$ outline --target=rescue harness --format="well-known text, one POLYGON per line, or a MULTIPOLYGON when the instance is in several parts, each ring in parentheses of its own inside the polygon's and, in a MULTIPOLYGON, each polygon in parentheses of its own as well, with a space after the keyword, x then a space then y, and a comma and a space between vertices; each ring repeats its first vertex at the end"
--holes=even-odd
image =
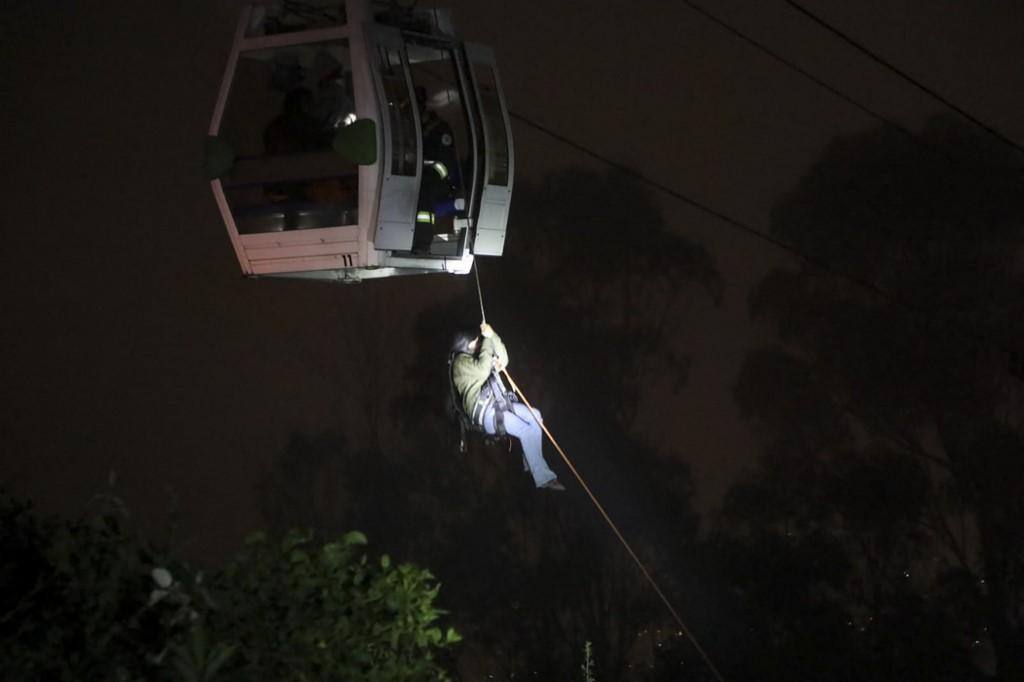
POLYGON ((504 413, 512 410, 512 403, 518 402, 517 396, 506 388, 500 377, 493 370, 482 388, 470 414, 466 412, 463 401, 456 388, 454 380, 454 364, 457 357, 462 354, 471 355, 463 351, 454 351, 449 355, 448 368, 449 394, 449 411, 458 418, 460 429, 460 451, 465 452, 466 434, 470 432, 480 433, 487 439, 505 438, 507 434, 504 425, 504 413), (486 431, 484 420, 488 410, 494 408, 495 433, 491 434, 486 431))

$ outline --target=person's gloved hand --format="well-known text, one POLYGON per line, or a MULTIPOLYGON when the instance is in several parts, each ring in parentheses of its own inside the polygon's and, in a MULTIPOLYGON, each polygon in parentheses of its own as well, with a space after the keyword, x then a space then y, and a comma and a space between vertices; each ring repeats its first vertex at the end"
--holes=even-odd
POLYGON ((494 335, 494 331, 492 327, 487 323, 483 323, 480 325, 481 335, 486 338, 492 337, 494 335))

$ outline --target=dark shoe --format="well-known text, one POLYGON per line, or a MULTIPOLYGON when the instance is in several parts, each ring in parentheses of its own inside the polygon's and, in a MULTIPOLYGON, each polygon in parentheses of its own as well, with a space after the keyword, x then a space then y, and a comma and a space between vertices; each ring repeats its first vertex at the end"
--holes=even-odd
POLYGON ((557 491, 564 491, 565 487, 555 478, 547 482, 539 487, 546 489, 557 491))

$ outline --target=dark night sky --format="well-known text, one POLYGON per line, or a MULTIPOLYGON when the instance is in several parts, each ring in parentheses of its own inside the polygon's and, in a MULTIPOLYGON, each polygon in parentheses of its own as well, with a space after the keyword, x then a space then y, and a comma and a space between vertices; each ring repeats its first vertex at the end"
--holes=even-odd
MULTIPOLYGON (((0 45, 4 174, 3 394, 1 483, 49 511, 76 512, 115 468, 123 496, 151 522, 161 519, 168 488, 178 494, 198 554, 223 556, 259 521, 253 485, 295 430, 313 433, 341 425, 357 443, 366 436, 357 404, 364 399, 359 365, 392 357, 390 341, 401 358, 410 356, 406 338, 417 311, 430 302, 466 293, 466 280, 449 278, 380 282, 353 287, 242 278, 200 166, 200 153, 234 28, 237 2, 6 2, 0 45)), ((795 184, 831 138, 875 126, 875 121, 715 26, 680 2, 498 2, 449 2, 464 37, 495 46, 512 109, 746 222, 765 229, 773 202, 795 184)), ((726 280, 726 302, 720 309, 698 299, 686 308, 687 345, 695 360, 691 382, 676 401, 648 400, 642 418, 658 442, 672 444, 693 466, 701 510, 710 510, 735 476, 757 456, 757 441, 737 418, 731 387, 744 353, 767 337, 747 316, 746 292, 769 268, 788 261, 784 255, 668 198, 663 204, 668 225, 707 245, 726 280)), ((1023 3, 1003 2, 807 0, 807 5, 983 120, 1024 145, 1023 3)), ((942 106, 851 50, 778 1, 702 0, 702 4, 882 114, 915 130, 942 106)), ((533 130, 517 124, 518 178, 538 180, 549 170, 593 163, 533 130)), ((386 385, 399 381, 402 367, 392 366, 378 377, 386 385)))

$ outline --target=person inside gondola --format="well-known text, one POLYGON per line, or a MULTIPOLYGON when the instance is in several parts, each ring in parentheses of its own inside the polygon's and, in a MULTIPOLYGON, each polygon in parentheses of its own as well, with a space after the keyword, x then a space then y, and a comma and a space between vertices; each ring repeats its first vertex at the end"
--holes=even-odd
POLYGON ((548 465, 542 454, 543 433, 540 425, 542 418, 539 410, 532 410, 522 403, 509 398, 497 374, 508 365, 509 356, 500 338, 487 322, 480 325, 480 336, 463 332, 456 336, 453 349, 454 357, 451 368, 453 385, 462 408, 473 423, 491 435, 511 435, 521 442, 526 467, 538 488, 561 491, 565 489, 548 465))
POLYGON ((460 190, 460 172, 453 131, 450 125, 428 105, 428 97, 425 87, 416 87, 416 96, 421 122, 421 130, 423 149, 423 170, 417 208, 417 223, 414 235, 414 251, 428 252, 435 234, 450 234, 454 232, 453 222, 455 215, 461 207, 460 190))
POLYGON ((286 92, 281 113, 271 121, 265 129, 263 138, 266 154, 270 155, 293 154, 317 150, 327 147, 331 138, 313 112, 315 100, 313 92, 303 86, 286 92))
MULTIPOLYGON (((356 177, 354 173, 350 175, 268 183, 265 187, 265 195, 277 208, 285 212, 284 229, 294 229, 305 221, 305 227, 324 227, 338 224, 344 220, 341 211, 354 210, 356 203, 356 177)), ((318 99, 310 89, 303 87, 290 89, 285 95, 281 113, 267 125, 263 137, 266 157, 288 156, 329 150, 333 131, 326 124, 323 113, 316 110, 318 99)))

